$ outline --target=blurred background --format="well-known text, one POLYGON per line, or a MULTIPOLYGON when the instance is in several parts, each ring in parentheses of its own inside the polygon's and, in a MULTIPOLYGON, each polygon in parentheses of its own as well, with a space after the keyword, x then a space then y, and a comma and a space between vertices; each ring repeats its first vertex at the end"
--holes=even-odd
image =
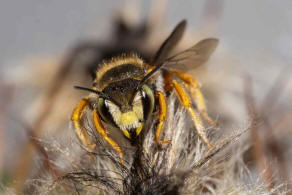
POLYGON ((26 178, 33 177, 42 169, 51 169, 46 152, 34 140, 41 139, 47 141, 56 140, 65 146, 71 143, 71 139, 76 139, 70 125, 70 115, 74 107, 85 93, 74 90, 73 85, 91 86, 91 73, 94 69, 94 65, 110 53, 136 49, 147 59, 152 55, 178 22, 185 18, 188 23, 187 32, 177 51, 187 48, 203 38, 215 37, 220 40, 219 46, 207 65, 194 70, 193 74, 201 82, 210 115, 220 123, 222 132, 228 134, 235 129, 240 129, 254 123, 260 124, 250 130, 246 138, 251 146, 245 160, 249 163, 251 169, 260 173, 265 170, 264 179, 273 185, 273 178, 279 178, 284 182, 291 183, 292 173, 291 165, 292 117, 292 87, 291 83, 292 39, 292 1, 288 0, 277 1, 271 0, 253 0, 235 1, 231 0, 161 1, 79 1, 75 0, 59 1, 55 0, 47 1, 28 0, 24 1, 0 1, 0 164, 0 178, 1 186, 14 185, 16 189, 21 189, 26 178))

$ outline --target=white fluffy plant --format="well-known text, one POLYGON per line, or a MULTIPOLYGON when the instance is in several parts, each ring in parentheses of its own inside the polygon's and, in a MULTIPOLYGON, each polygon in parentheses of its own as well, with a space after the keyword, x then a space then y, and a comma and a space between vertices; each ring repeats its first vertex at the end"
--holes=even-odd
POLYGON ((48 148, 60 155, 55 159, 53 163, 61 168, 65 173, 57 179, 49 177, 38 181, 34 191, 35 194, 284 194, 286 193, 280 185, 271 190, 258 178, 254 178, 254 174, 251 174, 242 159, 245 151, 248 147, 235 147, 236 149, 225 148, 231 144, 233 147, 238 145, 237 138, 248 129, 237 131, 232 135, 228 136, 219 136, 221 129, 208 129, 207 133, 208 137, 215 146, 212 151, 205 145, 197 135, 190 117, 185 109, 184 110, 173 93, 167 99, 168 110, 167 111, 167 117, 161 137, 162 140, 171 140, 171 144, 165 144, 161 147, 158 147, 154 140, 155 128, 156 120, 149 121, 148 128, 141 136, 141 143, 138 148, 130 147, 122 147, 126 155, 125 160, 125 165, 121 164, 117 153, 109 147, 99 135, 95 133, 88 115, 86 127, 91 133, 92 138, 98 143, 98 147, 94 153, 88 153, 85 149, 80 150, 76 149, 78 142, 76 139, 69 148, 64 149, 56 144, 49 144, 48 148))

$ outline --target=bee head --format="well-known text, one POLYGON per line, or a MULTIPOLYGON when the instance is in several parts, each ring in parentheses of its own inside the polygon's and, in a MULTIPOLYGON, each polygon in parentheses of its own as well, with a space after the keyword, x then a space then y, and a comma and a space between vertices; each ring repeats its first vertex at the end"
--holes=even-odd
POLYGON ((109 84, 102 92, 102 93, 107 95, 105 97, 101 95, 98 99, 98 111, 103 120, 119 128, 128 139, 133 139, 139 135, 143 127, 143 125, 153 111, 154 107, 154 95, 153 91, 150 87, 145 84, 138 88, 140 81, 133 79, 126 79, 124 80, 109 84))
POLYGON ((153 111, 154 107, 154 93, 150 86, 146 82, 157 70, 151 72, 147 74, 142 60, 136 55, 132 55, 128 56, 122 56, 111 60, 102 64, 97 71, 94 88, 90 89, 81 87, 76 87, 79 89, 86 90, 98 94, 97 109, 99 114, 104 121, 113 125, 120 129, 127 138, 133 139, 139 135, 145 122, 149 117, 153 111))

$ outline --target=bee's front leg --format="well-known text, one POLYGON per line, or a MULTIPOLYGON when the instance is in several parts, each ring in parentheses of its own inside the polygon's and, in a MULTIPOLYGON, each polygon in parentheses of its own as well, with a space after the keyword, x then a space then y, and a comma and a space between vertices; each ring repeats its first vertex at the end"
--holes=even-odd
POLYGON ((77 105, 72 114, 71 119, 73 121, 73 125, 75 130, 75 132, 80 141, 85 147, 89 152, 92 152, 96 146, 96 144, 92 142, 88 133, 83 127, 81 123, 81 120, 84 113, 84 111, 89 105, 89 99, 90 98, 86 97, 82 99, 78 105, 77 105))
POLYGON ((112 147, 119 153, 120 157, 120 161, 123 165, 124 163, 124 158, 122 149, 119 146, 115 141, 108 136, 106 131, 101 121, 97 111, 95 108, 93 111, 93 118, 95 127, 98 132, 112 147))

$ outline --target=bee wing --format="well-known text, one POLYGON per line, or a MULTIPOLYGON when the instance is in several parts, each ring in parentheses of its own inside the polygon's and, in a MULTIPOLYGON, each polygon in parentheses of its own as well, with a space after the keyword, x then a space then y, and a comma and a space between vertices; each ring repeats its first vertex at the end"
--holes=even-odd
POLYGON ((169 36, 163 43, 159 49, 156 53, 155 57, 153 59, 151 64, 156 66, 159 65, 164 62, 168 55, 171 51, 177 44, 181 39, 185 30, 186 26, 186 20, 183 20, 178 24, 169 36))
POLYGON ((210 56, 215 50, 219 42, 219 40, 214 38, 209 38, 202 40, 193 46, 168 58, 164 61, 164 64, 169 67, 180 69, 184 70, 184 71, 193 69, 203 64, 208 60, 210 56))
POLYGON ((216 48, 218 44, 218 39, 212 38, 205 39, 197 43, 196 45, 173 56, 168 58, 167 57, 169 53, 175 46, 182 37, 184 31, 186 26, 186 21, 184 20, 179 23, 168 38, 164 42, 156 54, 153 61, 150 64, 156 67, 150 71, 140 82, 140 87, 144 83, 150 78, 163 66, 167 66, 184 70, 184 71, 192 69, 202 64, 207 61, 216 48))

